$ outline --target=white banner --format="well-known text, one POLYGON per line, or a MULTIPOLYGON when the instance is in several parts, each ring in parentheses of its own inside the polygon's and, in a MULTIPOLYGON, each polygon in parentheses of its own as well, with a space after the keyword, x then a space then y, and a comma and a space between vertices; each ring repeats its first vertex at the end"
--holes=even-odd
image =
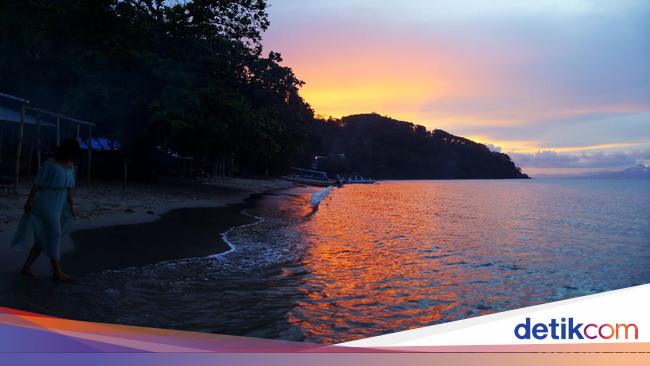
POLYGON ((482 345, 554 344, 597 343, 650 342, 650 284, 638 286, 534 306, 457 321, 343 343, 338 345, 356 347, 392 347, 482 345))

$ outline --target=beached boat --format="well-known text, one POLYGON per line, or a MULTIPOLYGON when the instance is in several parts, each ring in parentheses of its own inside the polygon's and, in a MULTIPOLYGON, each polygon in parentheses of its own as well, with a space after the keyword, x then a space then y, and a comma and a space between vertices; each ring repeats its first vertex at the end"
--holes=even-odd
POLYGON ((319 171, 292 167, 286 175, 281 177, 282 179, 305 185, 322 186, 330 186, 336 184, 336 181, 329 179, 326 172, 319 171))

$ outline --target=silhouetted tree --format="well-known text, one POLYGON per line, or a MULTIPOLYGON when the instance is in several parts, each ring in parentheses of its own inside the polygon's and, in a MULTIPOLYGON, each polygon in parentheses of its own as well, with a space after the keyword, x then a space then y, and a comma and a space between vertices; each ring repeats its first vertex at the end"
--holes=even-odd
POLYGON ((261 35, 269 26, 266 0, 197 0, 180 2, 156 0, 62 0, 58 1, 10 0, 0 2, 0 90, 32 99, 34 104, 97 122, 98 134, 121 139, 131 160, 139 159, 142 167, 152 166, 157 161, 146 153, 156 146, 163 146, 203 161, 233 155, 245 171, 255 174, 281 172, 305 147, 306 135, 314 113, 298 94, 301 83, 289 68, 280 65, 281 57, 277 52, 262 55, 261 35))

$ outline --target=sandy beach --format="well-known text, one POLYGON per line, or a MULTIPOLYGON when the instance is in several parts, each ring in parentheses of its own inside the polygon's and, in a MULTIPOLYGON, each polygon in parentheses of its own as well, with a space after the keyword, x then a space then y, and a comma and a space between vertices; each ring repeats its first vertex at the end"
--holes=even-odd
MULTIPOLYGON (((292 188, 294 184, 280 180, 263 180, 236 178, 226 178, 207 183, 130 184, 125 191, 120 184, 96 183, 89 187, 83 186, 75 189, 74 196, 78 217, 62 244, 62 261, 67 271, 78 276, 102 270, 155 263, 163 260, 214 254, 228 249, 227 244, 223 243, 219 235, 230 227, 250 222, 251 218, 240 213, 243 208, 264 192, 292 188)), ((16 193, 0 192, 0 288, 5 289, 17 279, 16 274, 27 253, 13 251, 9 245, 16 225, 23 211, 22 207, 30 187, 30 183, 23 183, 16 193)), ((49 264, 44 256, 37 261, 34 269, 42 277, 48 277, 50 272, 49 264)))
MULTIPOLYGON (((118 214, 136 214, 149 211, 159 214, 174 208, 222 206, 240 201, 252 194, 266 191, 291 187, 292 183, 280 180, 268 180, 233 178, 225 178, 207 184, 191 183, 144 184, 138 183, 130 183, 125 190, 120 183, 93 183, 90 187, 82 186, 74 190, 74 197, 79 219, 86 219, 118 214)), ((19 186, 16 193, 0 192, 0 233, 12 229, 22 214, 24 203, 32 183, 25 182, 19 186)))

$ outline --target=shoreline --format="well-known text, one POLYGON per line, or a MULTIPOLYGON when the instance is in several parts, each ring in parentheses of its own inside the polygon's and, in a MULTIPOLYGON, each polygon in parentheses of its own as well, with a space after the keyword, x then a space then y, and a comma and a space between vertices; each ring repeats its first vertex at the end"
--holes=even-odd
POLYGON ((254 207, 256 202, 274 190, 259 193, 252 193, 240 201, 219 206, 198 204, 190 207, 177 207, 168 209, 153 220, 141 221, 131 221, 126 223, 105 225, 84 229, 78 229, 70 233, 71 249, 62 254, 61 260, 66 272, 74 276, 83 276, 97 272, 149 265, 165 261, 197 257, 210 257, 224 254, 231 250, 231 245, 224 239, 224 235, 233 228, 255 223, 254 219, 242 213, 245 209, 254 207))
MULTIPOLYGON (((256 225, 265 221, 263 218, 245 212, 245 208, 240 211, 241 216, 242 215, 250 218, 254 221, 246 224, 230 226, 226 231, 222 232, 219 236, 222 242, 224 242, 228 247, 226 250, 210 255, 207 257, 214 258, 220 257, 232 252, 236 251, 237 248, 235 244, 228 239, 228 234, 234 229, 246 227, 256 225)), ((272 192, 266 192, 268 193, 263 193, 259 199, 266 195, 272 192)), ((258 200, 256 198, 255 203, 250 203, 253 207, 258 200)))
MULTIPOLYGON (((210 184, 181 184, 163 185, 141 184, 122 192, 109 184, 97 184, 90 188, 82 187, 81 197, 76 199, 77 206, 81 206, 79 218, 74 221, 73 228, 63 239, 61 245, 61 257, 63 268, 73 276, 83 276, 98 271, 145 265, 167 260, 224 254, 230 247, 221 236, 232 228, 254 221, 241 212, 244 208, 251 207, 262 197, 275 191, 281 191, 295 187, 293 183, 276 180, 260 180, 233 178, 210 184)), ((25 184, 18 194, 8 194, 0 197, 0 206, 7 209, 3 214, 0 231, 0 290, 4 293, 18 281, 30 280, 16 275, 28 253, 14 250, 9 245, 22 206, 21 202, 26 196, 25 184)), ((36 280, 45 278, 49 281, 50 267, 46 258, 42 255, 33 266, 38 276, 36 280)))

